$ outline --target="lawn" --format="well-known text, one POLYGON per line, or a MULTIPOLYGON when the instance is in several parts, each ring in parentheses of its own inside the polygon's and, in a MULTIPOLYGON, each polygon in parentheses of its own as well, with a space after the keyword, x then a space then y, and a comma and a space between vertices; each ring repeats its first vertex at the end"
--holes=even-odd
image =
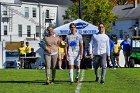
MULTIPOLYGON (((0 72, 0 93, 74 93, 78 84, 76 83, 75 83, 72 85, 69 83, 68 70, 57 70, 56 75, 56 80, 55 84, 47 85, 44 84, 45 80, 45 70, 27 69, 1 69, 0 72)), ((140 68, 132 68, 134 69, 126 68, 121 68, 117 69, 107 69, 106 78, 105 84, 103 85, 97 82, 94 82, 95 78, 94 72, 91 69, 85 70, 84 74, 83 81, 80 82, 81 84, 80 92, 78 93, 140 93, 140 68)))

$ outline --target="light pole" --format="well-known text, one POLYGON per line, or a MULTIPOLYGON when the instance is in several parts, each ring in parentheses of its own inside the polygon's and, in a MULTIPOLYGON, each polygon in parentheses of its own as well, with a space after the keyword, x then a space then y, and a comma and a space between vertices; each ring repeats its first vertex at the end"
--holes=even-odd
POLYGON ((1 10, 1 1, 0 4, 0 42, 1 40, 1 17, 2 19, 1 10))
POLYGON ((38 5, 39 3, 39 29, 40 31, 39 30, 40 34, 40 41, 41 39, 41 5, 39 1, 38 5))
POLYGON ((82 0, 79 0, 79 19, 82 19, 82 0))

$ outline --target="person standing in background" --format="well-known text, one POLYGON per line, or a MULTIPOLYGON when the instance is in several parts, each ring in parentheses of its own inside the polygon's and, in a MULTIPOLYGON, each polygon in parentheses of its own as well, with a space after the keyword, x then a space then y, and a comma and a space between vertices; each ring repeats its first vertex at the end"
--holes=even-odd
POLYGON ((125 64, 124 67, 128 67, 128 61, 130 54, 131 46, 131 42, 128 38, 128 35, 126 35, 124 41, 121 41, 123 42, 119 45, 121 45, 121 50, 122 48, 124 56, 125 60, 125 64))
POLYGON ((65 41, 66 41, 65 53, 67 61, 69 62, 69 71, 70 81, 71 85, 74 81, 73 79, 73 75, 74 65, 76 65, 76 75, 75 82, 79 83, 77 82, 79 82, 78 78, 80 73, 80 64, 83 54, 83 40, 81 35, 76 32, 76 25, 75 23, 71 23, 69 26, 71 33, 68 35, 67 36, 65 41))
POLYGON ((117 67, 121 67, 119 63, 119 59, 120 47, 120 43, 119 45, 118 40, 116 40, 114 44, 114 48, 113 52, 114 58, 114 62, 117 64, 117 67), (116 61, 117 62, 115 62, 115 61, 116 61))
POLYGON ((60 45, 58 49, 59 50, 58 55, 58 59, 59 69, 62 70, 62 61, 64 57, 65 53, 64 51, 65 49, 65 42, 63 41, 63 37, 61 36, 59 36, 60 40, 60 45))
POLYGON ((21 45, 18 49, 19 54, 20 66, 22 68, 24 68, 24 59, 20 57, 25 57, 26 53, 25 51, 24 42, 21 42, 21 45))
POLYGON ((115 68, 115 63, 113 53, 114 46, 114 42, 111 37, 112 36, 109 36, 109 40, 110 50, 110 54, 111 62, 110 61, 107 60, 107 67, 111 68, 109 67, 111 67, 111 63, 112 63, 113 68, 115 68))
POLYGON ((99 79, 99 74, 98 69, 100 65, 102 67, 101 78, 100 83, 103 84, 104 84, 106 71, 106 65, 107 63, 106 58, 109 62, 110 60, 110 51, 109 38, 105 33, 105 27, 103 23, 100 23, 98 27, 99 31, 99 32, 98 34, 94 34, 91 39, 90 44, 90 56, 91 60, 94 55, 94 58, 92 59, 96 60, 94 62, 94 68, 96 77, 96 81, 98 82, 100 78, 99 79))
POLYGON ((26 42, 26 50, 25 48, 26 53, 26 57, 29 57, 31 52, 31 48, 29 42, 26 42))

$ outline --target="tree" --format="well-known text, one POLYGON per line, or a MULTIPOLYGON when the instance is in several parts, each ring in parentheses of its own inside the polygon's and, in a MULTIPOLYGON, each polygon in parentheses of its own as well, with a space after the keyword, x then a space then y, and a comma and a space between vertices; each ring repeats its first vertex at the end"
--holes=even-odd
MULTIPOLYGON (((134 4, 135 0, 110 0, 113 6, 122 5, 134 4)), ((140 0, 137 0, 137 3, 140 3, 140 0)))
MULTIPOLYGON (((108 0, 82 0, 82 19, 86 21, 95 25, 97 25, 102 22, 103 23, 106 25, 106 31, 110 31, 110 26, 113 21, 115 21, 115 20, 117 17, 113 14, 112 9, 113 8, 112 3, 108 0)), ((70 20, 68 19, 72 20, 80 18, 78 16, 79 6, 79 2, 74 2, 74 4, 72 6, 68 7, 68 8, 65 12, 65 16, 63 16, 64 20, 70 20)), ((72 0, 75 1, 77 0, 72 0)))

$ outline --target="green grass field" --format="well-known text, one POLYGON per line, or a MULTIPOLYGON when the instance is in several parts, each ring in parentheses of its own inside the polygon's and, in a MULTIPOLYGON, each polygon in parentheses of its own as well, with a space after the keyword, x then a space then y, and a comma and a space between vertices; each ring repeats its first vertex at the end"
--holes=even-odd
MULTIPOLYGON (((0 72, 0 93, 75 93, 75 89, 76 90, 78 84, 76 83, 75 83, 72 85, 70 85, 69 81, 68 70, 57 70, 56 75, 56 80, 55 84, 48 85, 44 85, 45 79, 45 70, 26 69, 1 69, 0 72)), ((86 70, 85 69, 85 74, 83 78, 83 81, 80 82, 81 84, 80 92, 78 93, 140 93, 140 68, 132 68, 134 69, 126 68, 120 68, 118 69, 107 69, 106 78, 105 84, 103 85, 97 82, 93 82, 95 81, 95 76, 93 70, 90 69, 86 70)))

